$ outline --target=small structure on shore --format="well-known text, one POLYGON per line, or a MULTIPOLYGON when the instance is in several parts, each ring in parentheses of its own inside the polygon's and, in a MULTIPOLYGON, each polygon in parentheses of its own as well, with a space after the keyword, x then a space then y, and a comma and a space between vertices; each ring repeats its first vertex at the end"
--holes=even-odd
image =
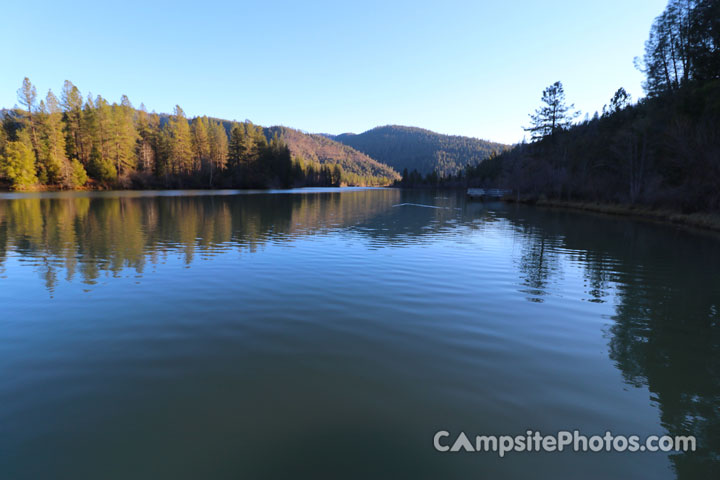
POLYGON ((504 197, 512 194, 512 190, 497 189, 469 188, 467 191, 467 195, 469 199, 490 200, 498 200, 504 197))

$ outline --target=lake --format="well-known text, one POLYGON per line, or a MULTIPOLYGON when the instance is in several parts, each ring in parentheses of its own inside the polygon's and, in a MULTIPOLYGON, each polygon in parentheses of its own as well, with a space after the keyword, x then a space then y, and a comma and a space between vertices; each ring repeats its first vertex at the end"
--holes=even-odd
POLYGON ((0 194, 0 478, 6 479, 423 478, 712 478, 720 471, 720 239, 715 235, 635 220, 516 205, 467 201, 462 194, 391 189, 313 189, 263 192, 137 192, 0 194), (693 453, 512 453, 437 452, 432 441, 437 431, 475 435, 523 435, 528 429, 548 433, 576 429, 585 434, 696 435, 698 450, 693 453))

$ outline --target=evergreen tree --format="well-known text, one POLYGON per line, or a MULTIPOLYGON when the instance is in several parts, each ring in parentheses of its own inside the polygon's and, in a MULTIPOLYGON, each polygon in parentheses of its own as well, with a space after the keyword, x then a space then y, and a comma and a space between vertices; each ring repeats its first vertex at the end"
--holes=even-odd
POLYGON ((651 28, 650 35, 645 45, 645 53, 638 67, 646 76, 644 87, 649 96, 653 96, 674 92, 690 82, 704 82, 720 78, 720 2, 716 0, 671 0, 661 15, 656 18, 651 28))
POLYGON ((148 173, 158 173, 156 166, 158 154, 160 136, 159 133, 159 118, 157 114, 149 114, 142 103, 137 113, 137 130, 138 134, 137 153, 138 165, 141 170, 148 173))
POLYGON ((332 177, 331 184, 334 186, 340 186, 342 182, 343 176, 343 172, 341 167, 337 164, 336 163, 333 167, 332 177))
POLYGON ((90 177, 103 184, 107 185, 117 180, 117 171, 111 149, 113 143, 112 114, 112 109, 106 100, 98 95, 94 101, 89 94, 84 106, 81 127, 81 135, 85 144, 89 145, 89 157, 87 167, 87 171, 90 177))
POLYGON ((85 169, 81 163, 76 159, 72 159, 70 162, 70 173, 69 177, 65 181, 68 188, 82 187, 86 184, 88 180, 88 176, 85 169))
MULTIPOLYGON (((106 99, 98 95, 93 105, 91 99, 88 99, 88 116, 90 128, 93 133, 92 137, 93 145, 97 147, 100 153, 103 162, 110 162, 114 163, 113 147, 114 143, 114 130, 112 108, 106 99)), ((118 168, 115 168, 116 173, 118 168)))
POLYGON ((5 146, 8 140, 8 137, 4 127, 4 122, 0 124, 0 153, 3 152, 5 146))
POLYGON ((622 87, 617 90, 611 99, 610 104, 603 107, 603 116, 609 116, 614 114, 626 108, 630 105, 631 99, 631 95, 622 87))
POLYGON ((211 187, 213 184, 213 178, 216 172, 222 172, 225 168, 226 161, 228 156, 228 140, 226 131, 220 122, 211 121, 208 128, 209 146, 209 180, 211 187))
POLYGON ((20 188, 30 186, 34 184, 38 181, 35 171, 35 155, 29 143, 19 140, 7 142, 0 157, 0 175, 10 181, 11 185, 16 188, 20 188))
POLYGON ((166 125, 164 131, 166 143, 166 151, 167 157, 166 164, 168 173, 173 174, 190 173, 192 164, 192 141, 190 127, 183 111, 179 106, 176 105, 174 113, 166 125))
POLYGON ((35 110, 36 110, 37 91, 30 81, 28 77, 24 77, 22 86, 18 91, 18 98, 21 105, 25 106, 27 113, 27 124, 30 130, 30 138, 33 150, 36 156, 37 155, 38 149, 38 145, 35 110))
POLYGON ((265 177, 266 181, 271 185, 264 186, 278 186, 284 188, 292 187, 293 179, 292 159, 290 150, 286 143, 275 134, 273 138, 269 143, 266 149, 266 158, 263 163, 267 166, 265 177))
POLYGON ((690 62, 692 66, 694 79, 703 82, 720 79, 720 0, 697 0, 690 14, 690 62))
POLYGON ((263 131, 262 127, 252 124, 252 122, 247 121, 242 124, 245 130, 245 146, 244 144, 245 156, 243 163, 244 182, 240 185, 246 187, 263 188, 267 182, 267 173, 262 161, 262 157, 268 146, 268 143, 263 131))
POLYGON ((134 124, 134 111, 128 97, 123 94, 120 105, 114 104, 111 109, 110 138, 110 155, 119 176, 124 176, 135 171, 136 165, 136 144, 139 138, 137 131, 134 124))
POLYGON ((262 127, 254 124, 247 120, 243 125, 245 129, 246 137, 246 154, 248 158, 248 163, 252 163, 257 161, 265 148, 269 146, 262 127))
POLYGON ((41 101, 37 118, 39 138, 37 161, 38 178, 41 183, 62 184, 69 164, 65 156, 65 139, 62 129, 62 113, 58 100, 50 90, 46 97, 46 101, 41 101))
POLYGON ((647 77, 644 87, 649 95, 655 95, 676 90, 691 77, 689 13, 692 1, 688 0, 671 0, 664 12, 656 18, 652 26, 649 38, 646 42, 643 63, 640 67, 647 77))
POLYGON ((532 126, 524 129, 532 134, 533 140, 539 140, 571 125, 573 119, 577 117, 578 113, 572 112, 574 105, 565 105, 565 95, 562 83, 558 81, 546 88, 543 92, 542 99, 543 105, 536 110, 535 114, 531 114, 532 126))
POLYGON ((209 170, 210 144, 208 128, 208 121, 207 117, 197 117, 192 122, 191 128, 192 138, 192 147, 193 153, 192 172, 198 172, 202 168, 209 170))
POLYGON ((66 140, 66 153, 68 158, 80 160, 86 166, 89 159, 89 151, 88 147, 84 141, 83 128, 83 103, 82 96, 78 88, 69 81, 67 79, 64 83, 61 98, 61 103, 64 113, 64 121, 66 140))
POLYGON ((231 130, 228 147, 227 167, 233 170, 239 168, 245 160, 247 156, 246 140, 245 129, 239 124, 234 124, 231 130))
POLYGON ((117 171, 112 161, 108 158, 103 156, 100 146, 98 144, 94 144, 90 154, 90 158, 87 170, 90 176, 99 182, 104 184, 108 184, 115 181, 117 177, 117 171))

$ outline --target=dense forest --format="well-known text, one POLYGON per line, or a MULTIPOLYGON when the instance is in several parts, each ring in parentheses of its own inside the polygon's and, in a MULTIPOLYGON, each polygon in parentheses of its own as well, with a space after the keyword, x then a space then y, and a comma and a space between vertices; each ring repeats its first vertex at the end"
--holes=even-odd
MULTIPOLYGON (((387 185, 398 177, 397 173, 367 158, 348 159, 352 152, 345 151, 341 158, 331 156, 294 157, 289 146, 277 133, 248 122, 231 122, 205 117, 188 118, 178 105, 172 115, 148 113, 144 107, 134 108, 125 95, 119 103, 112 103, 100 96, 83 98, 78 88, 69 81, 65 82, 59 99, 51 90, 39 101, 36 89, 26 77, 17 94, 22 107, 0 111, 0 186, 16 189, 39 188, 256 188, 309 186, 370 185, 387 185), (372 165, 363 168, 362 162, 372 165)), ((339 150, 348 148, 338 145, 339 150)))
POLYGON ((622 203, 657 208, 679 209, 686 213, 720 211, 720 0, 672 0, 652 26, 643 57, 635 61, 646 77, 644 86, 647 96, 634 104, 623 87, 615 93, 601 112, 576 124, 574 106, 567 104, 562 84, 558 81, 543 91, 541 107, 532 115, 530 124, 526 129, 532 136, 532 142, 522 144, 467 169, 461 177, 440 179, 434 178, 408 177, 403 182, 480 186, 500 186, 511 189, 520 197, 531 200, 544 197, 566 201, 622 203))
POLYGON ((421 174, 435 173, 441 176, 455 175, 469 165, 475 165, 487 158, 492 154, 507 148, 504 145, 470 137, 445 135, 419 128, 402 126, 382 126, 357 135, 349 133, 328 137, 362 152, 377 160, 386 164, 398 171, 415 170, 421 174))
POLYGON ((387 165, 379 162, 365 154, 353 148, 321 135, 305 133, 288 127, 274 126, 266 129, 266 136, 270 139, 277 135, 281 140, 287 144, 294 158, 301 164, 337 164, 342 168, 344 176, 348 183, 362 185, 372 185, 379 177, 384 185, 400 178, 399 174, 393 169, 387 165))

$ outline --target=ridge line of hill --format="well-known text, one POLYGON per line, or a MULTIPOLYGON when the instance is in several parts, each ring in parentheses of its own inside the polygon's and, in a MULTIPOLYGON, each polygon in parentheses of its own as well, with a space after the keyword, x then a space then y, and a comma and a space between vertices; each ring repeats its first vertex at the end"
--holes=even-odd
POLYGON ((386 125, 373 128, 360 134, 348 133, 337 135, 323 134, 328 138, 351 147, 401 172, 406 169, 409 171, 416 170, 421 174, 428 174, 434 172, 441 176, 457 175, 469 165, 474 166, 493 155, 508 149, 508 145, 472 137, 442 134, 424 128, 396 125, 386 125))

